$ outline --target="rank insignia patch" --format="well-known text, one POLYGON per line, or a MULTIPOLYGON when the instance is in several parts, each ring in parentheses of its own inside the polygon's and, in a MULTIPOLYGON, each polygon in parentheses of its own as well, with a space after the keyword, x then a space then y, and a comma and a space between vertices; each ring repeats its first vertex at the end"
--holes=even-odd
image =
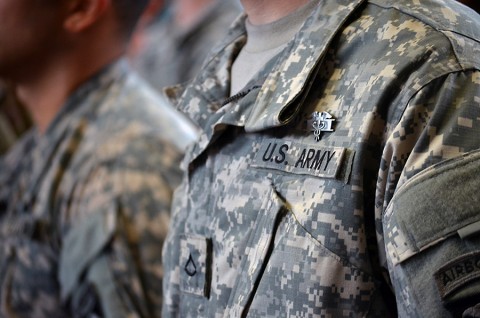
POLYGON ((334 130, 332 127, 335 120, 332 115, 331 115, 327 112, 313 112, 312 117, 312 132, 313 130, 315 136, 315 140, 318 141, 321 139, 321 133, 324 132, 333 132, 334 130))

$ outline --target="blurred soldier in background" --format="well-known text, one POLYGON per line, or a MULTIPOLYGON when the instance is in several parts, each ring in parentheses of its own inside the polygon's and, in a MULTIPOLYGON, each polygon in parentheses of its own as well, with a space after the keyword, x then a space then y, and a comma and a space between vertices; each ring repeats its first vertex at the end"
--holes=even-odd
POLYGON ((136 45, 133 49, 133 64, 140 74, 159 90, 167 86, 191 80, 198 71, 211 48, 226 34, 228 27, 240 12, 240 6, 236 0, 173 0, 158 6, 158 0, 153 0, 152 10, 157 9, 156 17, 143 30, 140 28, 136 45))
POLYGON ((153 90, 130 70, 123 57, 130 35, 148 0, 5 0, 0 3, 0 76, 14 82, 19 98, 32 114, 35 126, 0 162, 0 317, 159 317, 161 305, 161 246, 167 231, 172 188, 178 183, 179 173, 177 166, 183 148, 195 135, 189 124, 172 109, 163 107, 153 90))
POLYGON ((167 89, 168 96, 203 129, 202 136, 186 155, 187 173, 175 195, 172 222, 164 250, 164 317, 393 317, 480 317, 480 195, 480 20, 474 11, 452 0, 242 0, 246 14, 234 23, 224 41, 213 51, 200 72, 188 86, 167 89))

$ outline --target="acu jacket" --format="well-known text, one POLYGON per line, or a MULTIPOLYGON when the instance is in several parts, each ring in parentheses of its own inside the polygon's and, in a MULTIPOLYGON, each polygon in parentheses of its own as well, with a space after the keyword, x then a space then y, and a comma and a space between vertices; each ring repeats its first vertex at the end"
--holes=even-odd
POLYGON ((203 70, 186 89, 169 89, 167 94, 204 130, 200 140, 189 150, 185 162, 187 173, 174 201, 173 220, 164 251, 164 316, 199 317, 362 317, 366 316, 439 317, 471 312, 479 299, 480 247, 475 224, 480 221, 478 187, 480 132, 480 17, 473 11, 449 0, 326 0, 321 2, 285 49, 265 66, 238 96, 229 97, 231 64, 246 41, 243 16, 233 25, 226 40, 212 53, 203 70))

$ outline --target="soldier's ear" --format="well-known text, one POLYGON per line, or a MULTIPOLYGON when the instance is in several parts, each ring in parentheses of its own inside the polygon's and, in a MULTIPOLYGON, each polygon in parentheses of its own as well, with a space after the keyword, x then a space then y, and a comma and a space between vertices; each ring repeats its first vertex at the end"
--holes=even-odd
POLYGON ((66 10, 66 17, 64 21, 64 27, 67 31, 75 33, 81 32, 87 29, 91 26, 95 24, 106 12, 110 8, 111 4, 111 0, 72 0, 68 2, 66 10))

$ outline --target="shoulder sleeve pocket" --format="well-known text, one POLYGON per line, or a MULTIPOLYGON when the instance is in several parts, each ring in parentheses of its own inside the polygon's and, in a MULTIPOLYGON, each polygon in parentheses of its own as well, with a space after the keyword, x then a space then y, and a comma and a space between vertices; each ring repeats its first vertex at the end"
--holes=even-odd
POLYGON ((457 310, 472 305, 467 299, 479 298, 480 272, 475 270, 476 258, 480 253, 480 197, 478 192, 480 188, 480 151, 475 151, 431 167, 417 176, 396 193, 386 212, 383 221, 384 235, 389 269, 396 294, 400 312, 404 309, 407 316, 445 316, 444 308, 457 310))
POLYGON ((399 263, 441 241, 450 236, 459 234, 463 236, 471 235, 476 233, 475 228, 480 229, 474 225, 480 221, 480 151, 476 151, 433 167, 413 180, 396 194, 388 208, 383 221, 385 231, 391 235, 386 238, 389 256, 394 264, 399 263))

